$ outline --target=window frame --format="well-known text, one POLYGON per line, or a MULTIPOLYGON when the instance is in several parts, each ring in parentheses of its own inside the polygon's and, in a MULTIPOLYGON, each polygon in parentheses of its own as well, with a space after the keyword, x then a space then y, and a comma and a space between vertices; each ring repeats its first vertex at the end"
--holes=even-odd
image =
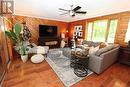
MULTIPOLYGON (((91 41, 94 41, 92 40, 93 36, 94 24, 95 21, 97 21, 107 20, 107 25, 105 37, 105 42, 107 42, 109 34, 110 26, 110 22, 113 20, 117 20, 117 25, 115 34, 115 38, 116 38, 117 31, 119 19, 117 18, 109 18, 97 19, 99 18, 95 19, 89 20, 87 22, 86 32, 87 31, 85 34, 86 34, 86 40, 87 40, 88 28, 88 24, 91 23, 92 23, 92 28, 91 37, 91 41)), ((114 40, 113 44, 114 42, 115 44, 115 39, 114 40)))
POLYGON ((114 38, 115 37, 113 44, 114 43, 115 43, 116 36, 118 27, 118 22, 119 22, 118 18, 114 18, 116 19, 111 19, 109 20, 108 31, 108 35, 106 39, 106 43, 108 40, 108 38, 110 29, 111 21, 113 20, 117 20, 117 24, 115 34, 114 38))

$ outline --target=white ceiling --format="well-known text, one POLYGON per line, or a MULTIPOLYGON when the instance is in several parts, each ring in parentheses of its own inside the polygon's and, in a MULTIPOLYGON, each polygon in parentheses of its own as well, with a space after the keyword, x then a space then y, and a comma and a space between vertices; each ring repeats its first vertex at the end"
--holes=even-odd
POLYGON ((126 11, 130 11, 130 0, 15 0, 15 14, 17 15, 21 15, 34 17, 48 19, 63 21, 68 22, 84 19, 100 16, 109 14, 121 12, 126 11), (74 7, 78 6, 78 5, 82 7, 81 10, 86 11, 87 11, 87 13, 86 15, 82 15, 78 14, 74 17, 69 16, 68 14, 66 15, 59 15, 64 12, 60 11, 59 12, 59 8, 70 9, 70 5, 74 5, 74 7))

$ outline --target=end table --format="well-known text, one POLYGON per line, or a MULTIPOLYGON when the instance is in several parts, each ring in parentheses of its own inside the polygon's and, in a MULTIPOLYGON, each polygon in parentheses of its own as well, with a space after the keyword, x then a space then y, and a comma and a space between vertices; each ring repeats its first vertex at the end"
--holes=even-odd
POLYGON ((71 64, 70 65, 73 69, 74 67, 74 73, 79 77, 83 77, 87 75, 88 75, 88 67, 89 55, 83 56, 81 56, 77 55, 75 51, 72 51, 71 54, 71 64))

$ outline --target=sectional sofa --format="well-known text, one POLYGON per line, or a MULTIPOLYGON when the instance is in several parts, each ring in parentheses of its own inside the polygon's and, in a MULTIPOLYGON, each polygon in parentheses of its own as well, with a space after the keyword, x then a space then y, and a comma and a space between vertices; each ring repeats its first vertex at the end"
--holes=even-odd
MULTIPOLYGON (((98 74, 102 73, 104 70, 105 70, 111 65, 115 62, 117 61, 118 53, 119 49, 119 45, 115 44, 109 44, 109 45, 105 47, 100 49, 94 53, 92 54, 90 54, 89 62, 88 66, 89 64, 89 69, 98 74)), ((101 42, 96 42, 88 41, 84 41, 83 44, 84 46, 84 44, 91 45, 95 47, 99 45, 100 45, 101 42)))

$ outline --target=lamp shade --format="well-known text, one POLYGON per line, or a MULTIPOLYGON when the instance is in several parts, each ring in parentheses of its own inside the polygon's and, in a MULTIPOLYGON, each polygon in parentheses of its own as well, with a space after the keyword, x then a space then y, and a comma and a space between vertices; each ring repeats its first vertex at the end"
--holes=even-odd
POLYGON ((65 34, 63 33, 61 33, 61 38, 65 38, 65 34))

